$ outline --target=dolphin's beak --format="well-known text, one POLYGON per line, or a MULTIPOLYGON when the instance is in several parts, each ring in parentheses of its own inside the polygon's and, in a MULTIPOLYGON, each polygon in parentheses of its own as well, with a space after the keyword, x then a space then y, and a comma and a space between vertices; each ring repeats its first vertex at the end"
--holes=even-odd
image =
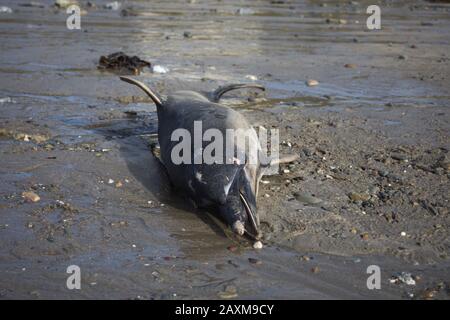
POLYGON ((256 203, 256 198, 253 192, 248 184, 246 184, 239 190, 240 199, 247 214, 247 219, 245 228, 245 232, 251 237, 255 239, 259 237, 259 218, 257 214, 256 203))

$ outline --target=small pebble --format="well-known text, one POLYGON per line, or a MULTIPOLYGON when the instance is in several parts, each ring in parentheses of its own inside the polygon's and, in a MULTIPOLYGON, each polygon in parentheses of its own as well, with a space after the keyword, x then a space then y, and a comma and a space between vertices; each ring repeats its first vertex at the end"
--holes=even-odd
POLYGON ((252 15, 256 12, 252 9, 250 8, 238 8, 240 9, 236 10, 236 14, 243 15, 252 15))
POLYGON ((308 85, 306 86, 312 87, 310 86, 315 86, 319 85, 319 82, 317 80, 309 79, 311 80, 307 80, 306 84, 308 85))
POLYGON ((261 241, 257 241, 253 244, 253 248, 256 249, 262 249, 263 247, 263 245, 261 241))
POLYGON ((36 202, 40 201, 40 196, 35 193, 31 191, 27 191, 22 193, 22 197, 27 201, 32 202, 36 202))
POLYGON ((365 241, 369 240, 369 238, 370 238, 368 233, 363 233, 361 236, 362 240, 366 240, 365 241))
POLYGON ((320 271, 319 267, 316 266, 312 268, 311 271, 312 273, 316 273, 315 274, 320 272, 320 271))
POLYGON ((302 261, 310 261, 310 257, 305 255, 304 254, 301 258, 302 261))
POLYGON ((252 75, 246 75, 245 78, 250 80, 253 81, 257 81, 258 79, 256 76, 252 75))
POLYGON ((369 194, 365 193, 363 193, 351 192, 349 195, 350 200, 355 201, 367 201, 369 200, 371 196, 369 194))
POLYGON ((309 193, 295 192, 293 195, 297 201, 304 203, 304 204, 315 205, 323 202, 321 199, 311 195, 309 193))
POLYGON ((414 286, 416 285, 416 282, 412 276, 411 273, 405 272, 401 272, 399 275, 391 277, 390 282, 391 283, 400 284, 398 283, 403 283, 407 285, 414 286))
POLYGON ((1 6, 0 9, 0 13, 11 13, 13 12, 11 8, 5 6, 1 6))
POLYGON ((248 258, 248 260, 251 264, 260 265, 262 264, 262 261, 258 259, 254 258, 248 258))
POLYGON ((425 299, 428 300, 433 298, 436 294, 436 290, 431 289, 427 289, 423 292, 422 296, 424 300, 425 299))
POLYGON ((156 65, 152 67, 152 71, 155 73, 165 74, 166 73, 170 70, 169 69, 161 65, 156 65))
POLYGON ((238 297, 237 291, 235 287, 230 285, 228 286, 226 286, 224 291, 218 293, 218 296, 223 299, 232 299, 238 297))
POLYGON ((115 2, 111 2, 104 5, 104 8, 107 9, 115 11, 120 10, 118 9, 122 6, 121 5, 118 1, 113 1, 115 2))

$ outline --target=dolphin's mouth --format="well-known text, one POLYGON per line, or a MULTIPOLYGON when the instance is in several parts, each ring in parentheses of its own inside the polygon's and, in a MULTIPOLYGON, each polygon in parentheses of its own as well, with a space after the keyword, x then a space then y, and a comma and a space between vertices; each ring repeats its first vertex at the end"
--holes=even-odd
POLYGON ((245 228, 245 233, 246 231, 247 235, 254 239, 258 239, 260 235, 259 234, 258 226, 257 223, 256 212, 253 211, 251 206, 249 204, 244 194, 240 191, 239 194, 240 194, 240 198, 243 204, 247 214, 249 224, 250 224, 252 230, 248 230, 248 228, 245 228))

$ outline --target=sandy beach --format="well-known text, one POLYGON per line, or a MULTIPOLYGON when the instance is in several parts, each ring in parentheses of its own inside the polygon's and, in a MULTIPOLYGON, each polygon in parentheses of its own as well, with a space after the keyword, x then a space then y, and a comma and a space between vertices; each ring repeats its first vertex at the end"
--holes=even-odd
POLYGON ((368 1, 263 1, 123 1, 117 11, 103 6, 111 1, 81 1, 81 31, 66 28, 67 13, 51 1, 29 4, 5 0, 0 4, 12 10, 0 14, 0 299, 449 299, 450 292, 449 188, 450 168, 450 4, 444 2, 412 1, 380 1, 382 30, 368 30, 366 25, 368 1), (256 82, 267 87, 264 94, 244 90, 228 93, 221 102, 241 112, 252 125, 279 129, 282 154, 299 154, 299 161, 281 167, 280 174, 263 177, 258 202, 265 248, 256 251, 250 242, 232 235, 229 229, 209 213, 197 210, 172 190, 161 164, 151 155, 149 144, 155 140, 158 125, 155 105, 137 89, 120 81, 117 74, 97 68, 100 56, 119 51, 142 58, 161 69, 144 68, 138 78, 162 94, 185 89, 207 93, 226 83, 256 82), (82 290, 69 290, 66 286, 67 266, 78 265, 82 273, 82 290), (370 264, 381 267, 381 290, 369 290, 366 284, 370 264), (407 273, 415 284, 403 281, 407 273), (307 85, 313 79, 318 85, 307 85))

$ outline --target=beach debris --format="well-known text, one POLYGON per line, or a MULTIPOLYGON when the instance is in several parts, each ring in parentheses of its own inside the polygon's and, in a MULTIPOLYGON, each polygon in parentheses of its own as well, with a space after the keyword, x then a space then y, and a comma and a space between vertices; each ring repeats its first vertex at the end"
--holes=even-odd
POLYGON ((311 272, 316 274, 320 272, 320 270, 318 266, 316 266, 312 268, 311 271, 311 272))
POLYGON ((116 73, 122 74, 126 74, 139 75, 142 70, 146 67, 151 67, 151 63, 147 61, 141 59, 137 56, 129 56, 122 52, 116 52, 106 56, 100 56, 99 62, 98 69, 112 71, 116 73))
POLYGON ((154 65, 152 68, 152 72, 157 73, 164 74, 168 72, 169 70, 168 68, 161 65, 154 65))
POLYGON ((122 4, 117 1, 113 1, 115 2, 106 3, 104 6, 105 9, 107 9, 115 11, 119 10, 121 6, 121 5, 122 4))
POLYGON ((352 69, 358 67, 356 65, 351 63, 348 63, 343 66, 346 68, 351 68, 352 69))
POLYGON ((318 81, 313 79, 310 79, 306 81, 307 86, 309 86, 310 87, 319 85, 319 82, 318 81))
POLYGON ((256 81, 258 80, 257 76, 253 75, 246 75, 245 78, 252 81, 256 81))
POLYGON ((1 6, 0 9, 0 13, 11 13, 13 12, 11 8, 5 6, 1 6))
POLYGON ((35 193, 31 191, 26 191, 22 193, 22 196, 26 201, 31 202, 36 202, 40 201, 40 196, 35 193))
POLYGON ((399 274, 395 275, 390 278, 390 283, 397 284, 403 283, 407 285, 413 286, 416 285, 416 282, 411 274, 411 273, 406 272, 402 272, 399 274))
POLYGON ((22 132, 18 132, 14 130, 9 130, 4 128, 0 128, 0 137, 4 137, 9 138, 20 141, 27 141, 25 142, 33 141, 37 143, 41 143, 44 142, 49 139, 47 135, 41 134, 29 134, 22 132))
POLYGON ((257 241, 253 244, 253 248, 256 249, 262 249, 263 247, 263 245, 261 241, 257 241))
POLYGON ((186 31, 183 33, 183 37, 186 38, 192 38, 192 33, 188 31, 186 31))
POLYGON ((236 252, 238 249, 238 247, 234 245, 231 245, 226 248, 231 252, 236 252))

